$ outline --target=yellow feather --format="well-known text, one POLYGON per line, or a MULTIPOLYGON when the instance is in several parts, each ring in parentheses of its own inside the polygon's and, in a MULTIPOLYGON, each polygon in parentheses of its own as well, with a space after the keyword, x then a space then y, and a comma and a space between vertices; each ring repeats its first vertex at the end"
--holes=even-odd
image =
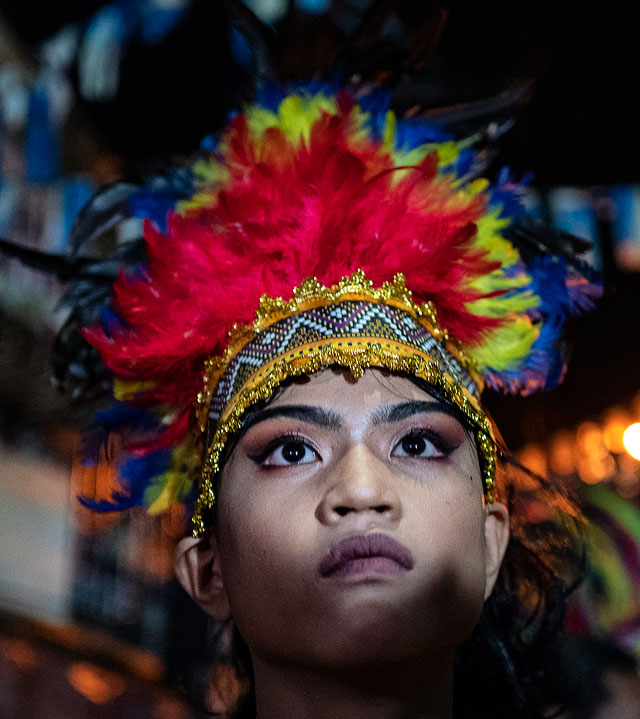
POLYGON ((113 395, 116 400, 121 401, 129 401, 135 398, 135 396, 154 387, 155 383, 152 381, 128 382, 115 378, 113 384, 113 395))
POLYGON ((181 214, 213 205, 216 200, 216 194, 220 190, 229 182, 230 176, 228 169, 218 161, 212 158, 205 160, 198 160, 193 166, 193 170, 195 178, 195 183, 197 187, 206 187, 206 190, 196 193, 191 197, 187 199, 178 201, 176 205, 176 211, 181 214))
POLYGON ((488 367, 498 371, 506 370, 515 366, 530 353, 532 347, 539 333, 538 329, 528 318, 514 317, 507 324, 488 333, 486 339, 481 345, 474 347, 466 347, 465 350, 481 371, 488 367))
MULTIPOLYGON (((540 300, 533 292, 529 291, 519 293, 507 294, 492 298, 482 298, 466 304, 466 308, 473 314, 490 317, 504 317, 513 313, 519 313, 535 307, 539 306, 540 300)), ((489 292, 500 288, 492 285, 489 277, 484 277, 479 281, 474 283, 474 288, 489 292)))
POLYGON ((395 147, 396 137, 396 117, 394 112, 389 110, 385 116, 385 123, 383 131, 383 152, 392 153, 395 147))
POLYGON ((244 108, 250 130, 258 136, 270 128, 278 128, 284 133, 286 138, 295 144, 302 142, 308 142, 311 128, 324 112, 335 114, 337 110, 335 99, 318 92, 316 95, 290 95, 281 102, 277 113, 255 105, 244 108))
POLYGON ((438 162, 440 166, 445 166, 454 163, 457 159, 462 146, 454 141, 447 141, 440 143, 427 143, 407 151, 397 147, 393 155, 394 162, 396 166, 412 166, 417 165, 430 153, 435 151, 438 156, 438 162))
POLYGON ((490 185, 489 181, 485 178, 477 178, 471 182, 466 185, 466 189, 468 190, 469 194, 473 196, 481 193, 487 189, 490 185))
POLYGON ((191 441, 187 440, 173 451, 169 469, 164 473, 155 477, 153 483, 145 491, 144 499, 150 513, 159 513, 167 510, 173 503, 183 500, 191 490, 196 469, 199 465, 199 453, 191 441))

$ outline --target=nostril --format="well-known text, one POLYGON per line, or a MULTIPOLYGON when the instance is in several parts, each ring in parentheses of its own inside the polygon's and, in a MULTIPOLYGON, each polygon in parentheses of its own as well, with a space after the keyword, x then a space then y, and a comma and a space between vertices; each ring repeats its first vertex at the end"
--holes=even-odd
MULTIPOLYGON (((360 511, 355 508, 347 506, 338 506, 334 508, 334 511, 338 516, 343 517, 350 513, 356 511, 360 511)), ((387 504, 386 504, 369 507, 369 511, 373 511, 380 514, 383 514, 389 511, 392 508, 387 504)))

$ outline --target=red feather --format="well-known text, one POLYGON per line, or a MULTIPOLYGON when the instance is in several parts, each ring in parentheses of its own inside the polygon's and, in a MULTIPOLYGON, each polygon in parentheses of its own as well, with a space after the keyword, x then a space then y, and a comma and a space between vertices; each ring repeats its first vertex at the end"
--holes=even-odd
POLYGON ((360 268, 377 286, 402 271, 417 301, 434 300, 443 326, 464 343, 478 342, 485 330, 500 323, 496 318, 472 316, 465 306, 480 295, 469 286, 469 279, 489 272, 498 266, 471 246, 476 220, 487 211, 485 197, 459 194, 450 180, 438 175, 438 155, 430 154, 416 168, 396 168, 379 143, 354 138, 350 108, 343 97, 339 115, 323 114, 313 127, 307 144, 293 144, 279 129, 269 129, 259 138, 252 137, 244 116, 236 117, 227 136, 227 166, 232 180, 204 207, 169 216, 166 233, 145 224, 148 264, 143 277, 120 277, 114 285, 113 308, 124 324, 112 330, 112 340, 98 325, 85 330, 84 337, 99 349, 107 366, 118 376, 127 381, 153 380, 156 387, 139 398, 142 404, 168 403, 190 407, 200 387, 205 357, 222 353, 232 324, 252 322, 261 294, 291 298, 292 288, 312 275, 328 286, 360 268))

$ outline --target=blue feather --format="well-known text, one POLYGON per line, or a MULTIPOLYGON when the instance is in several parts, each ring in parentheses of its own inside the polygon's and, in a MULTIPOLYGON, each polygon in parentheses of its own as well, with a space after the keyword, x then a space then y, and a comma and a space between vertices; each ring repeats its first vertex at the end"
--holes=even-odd
POLYGON ((531 175, 527 174, 519 182, 512 178, 509 167, 503 167, 500 172, 496 182, 491 188, 489 200, 491 207, 499 207, 501 210, 501 216, 506 217, 513 221, 524 214, 526 210, 523 201, 524 190, 527 184, 531 179, 531 175))
POLYGON ((95 422, 106 430, 111 431, 123 427, 130 427, 145 430, 151 429, 157 425, 157 420, 147 408, 135 407, 120 401, 115 401, 113 405, 108 409, 95 412, 94 417, 95 422))
POLYGON ((476 153, 472 149, 467 147, 462 149, 459 153, 455 168, 457 177, 464 177, 471 171, 476 157, 476 153))
POLYGON ((283 87, 274 82, 266 82, 259 86, 256 94, 255 103, 273 112, 277 112, 279 106, 282 101, 287 95, 283 87))
POLYGON ((111 339, 112 337, 112 331, 121 325, 121 321, 118 315, 106 305, 102 305, 100 308, 99 321, 102 329, 107 337, 111 339))
POLYGON ((150 220, 162 231, 166 231, 166 221, 168 213, 174 209, 179 200, 191 197, 195 191, 194 175, 190 169, 179 169, 166 176, 156 176, 149 178, 144 186, 129 197, 129 205, 131 216, 137 218, 150 220))
POLYGON ((412 149, 428 143, 441 142, 454 139, 453 135, 445 131, 442 126, 432 123, 428 123, 419 118, 398 118, 396 128, 396 147, 403 149, 412 149))
POLYGON ((566 357, 562 340, 565 323, 569 316, 591 308, 593 301, 601 292, 596 271, 583 266, 577 271, 562 255, 537 255, 525 268, 532 280, 526 288, 541 298, 539 305, 528 313, 532 320, 539 323, 539 333, 528 355, 517 369, 501 372, 490 371, 487 378, 489 385, 496 389, 529 394, 535 391, 552 389, 560 384, 566 370, 566 357))
POLYGON ((200 149, 204 152, 214 154, 219 144, 219 139, 220 139, 218 134, 210 134, 203 138, 200 144, 200 149))
POLYGON ((144 457, 129 458, 119 467, 118 476, 124 491, 114 491, 109 500, 94 500, 83 495, 78 496, 78 501, 84 506, 94 511, 102 513, 116 511, 120 511, 144 504, 145 491, 155 477, 163 473, 169 466, 171 455, 171 450, 164 449, 155 451, 144 457))

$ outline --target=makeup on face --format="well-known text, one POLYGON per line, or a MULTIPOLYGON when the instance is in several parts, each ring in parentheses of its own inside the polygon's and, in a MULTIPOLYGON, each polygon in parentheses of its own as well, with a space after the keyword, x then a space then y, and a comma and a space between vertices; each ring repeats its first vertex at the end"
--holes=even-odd
POLYGON ((221 569, 234 620, 252 650, 339 666, 348 657, 428 654, 459 639, 476 620, 485 593, 485 554, 482 482, 469 483, 469 475, 481 479, 472 436, 456 412, 405 377, 372 370, 356 381, 347 373, 328 370, 287 386, 271 402, 251 409, 221 476, 216 530, 221 569), (330 638, 325 627, 333 627, 330 638))
MULTIPOLYGON (((348 421, 333 410, 311 405, 282 405, 263 409, 249 415, 236 443, 243 446, 248 457, 261 469, 266 471, 323 461, 322 449, 316 446, 314 438, 326 434, 342 437, 353 429, 348 421)), ((455 410, 437 401, 410 401, 384 405, 358 420, 356 430, 360 436, 382 430, 387 437, 389 458, 406 459, 445 459, 465 441, 466 433, 455 410)))
POLYGON ((409 571, 413 568, 414 562, 412 554, 406 546, 385 533, 371 533, 363 535, 356 535, 347 537, 332 545, 329 551, 323 558, 319 566, 319 574, 325 578, 367 574, 378 574, 382 575, 393 574, 409 571))

